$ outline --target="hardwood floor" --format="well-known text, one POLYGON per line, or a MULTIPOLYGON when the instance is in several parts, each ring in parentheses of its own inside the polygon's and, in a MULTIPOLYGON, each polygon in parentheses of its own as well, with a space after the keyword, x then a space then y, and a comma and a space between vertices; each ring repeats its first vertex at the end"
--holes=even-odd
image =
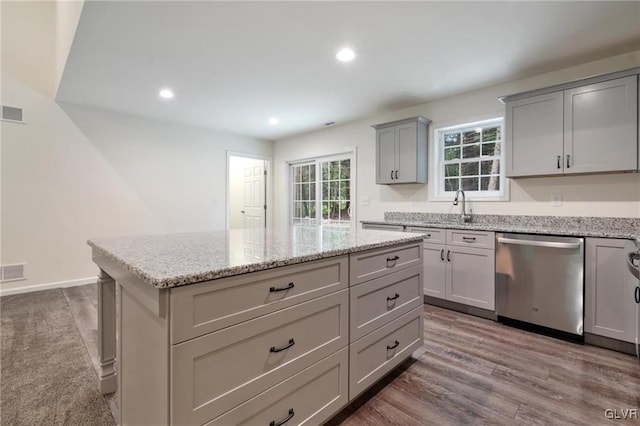
POLYGON ((616 424, 640 424, 640 364, 635 357, 599 348, 572 343, 514 328, 495 322, 431 306, 425 304, 425 343, 403 367, 358 400, 355 407, 348 408, 329 423, 352 426, 378 424, 412 425, 523 424, 548 425, 571 424, 581 425, 616 424), (612 415, 622 418, 625 413, 633 418, 610 420, 606 418, 606 409, 615 410, 612 415))
MULTIPOLYGON (((495 322, 431 306, 424 305, 425 344, 408 361, 328 423, 334 425, 457 425, 480 424, 512 425, 516 424, 559 425, 640 424, 640 364, 635 357, 591 346, 585 346, 531 333, 495 322), (608 420, 604 414, 610 408, 619 418, 633 408, 638 413, 633 420, 608 420)), ((62 290, 93 365, 97 370, 97 300, 95 284, 62 290)), ((112 394, 107 400, 117 419, 115 399, 112 394)))

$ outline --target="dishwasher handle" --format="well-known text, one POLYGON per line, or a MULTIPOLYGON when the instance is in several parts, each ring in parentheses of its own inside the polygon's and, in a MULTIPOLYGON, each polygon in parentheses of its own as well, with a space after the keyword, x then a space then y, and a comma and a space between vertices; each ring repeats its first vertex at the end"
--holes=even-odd
POLYGON ((580 242, 565 243, 565 242, 540 241, 534 240, 527 240, 515 239, 511 238, 499 237, 497 239, 498 243, 531 246, 544 247, 548 248, 569 249, 576 249, 580 248, 581 244, 580 242))

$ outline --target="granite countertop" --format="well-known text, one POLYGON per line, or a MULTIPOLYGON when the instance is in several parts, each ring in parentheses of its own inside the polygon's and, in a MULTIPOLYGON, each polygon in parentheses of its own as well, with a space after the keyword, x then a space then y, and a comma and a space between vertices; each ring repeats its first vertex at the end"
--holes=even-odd
POLYGON ((422 241, 422 235, 409 233, 354 229, 324 226, 297 226, 289 228, 271 231, 248 229, 211 232, 123 237, 119 238, 93 239, 87 242, 96 252, 104 255, 152 286, 158 288, 168 288, 268 269, 403 243, 422 241))
POLYGON ((423 227, 503 232, 592 237, 629 239, 635 241, 640 249, 640 218, 589 217, 571 217, 512 215, 475 215, 472 223, 460 223, 459 215, 451 214, 387 212, 383 221, 363 221, 361 223, 397 225, 423 227))

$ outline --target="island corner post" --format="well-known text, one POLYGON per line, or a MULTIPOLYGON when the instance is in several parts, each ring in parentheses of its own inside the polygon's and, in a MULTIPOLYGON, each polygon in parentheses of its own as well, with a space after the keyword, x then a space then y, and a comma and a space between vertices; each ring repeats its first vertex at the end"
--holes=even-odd
POLYGON ((100 363, 99 379, 100 381, 100 390, 102 394, 107 394, 115 392, 117 388, 116 355, 116 284, 114 279, 102 269, 100 269, 97 284, 98 308, 98 351, 100 363))

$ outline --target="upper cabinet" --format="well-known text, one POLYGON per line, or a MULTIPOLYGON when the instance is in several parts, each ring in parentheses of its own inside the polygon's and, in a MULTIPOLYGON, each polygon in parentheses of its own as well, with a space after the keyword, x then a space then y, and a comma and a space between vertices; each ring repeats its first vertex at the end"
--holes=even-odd
POLYGON ((556 87, 563 90, 544 89, 526 94, 510 96, 505 99, 506 109, 506 177, 633 171, 638 170, 638 76, 634 74, 606 80, 606 76, 584 80, 584 85, 573 83, 556 87))
POLYGON ((563 152, 563 99, 562 92, 556 92, 506 103, 506 167, 505 172, 507 177, 544 175, 563 174, 562 160, 563 152))
POLYGON ((564 136, 565 174, 574 173, 623 171, 637 170, 638 164, 638 123, 637 102, 638 96, 637 75, 624 78, 612 80, 564 91, 564 136))
POLYGON ((427 130, 430 120, 419 116, 403 120, 380 124, 372 126, 376 129, 376 184, 417 183, 427 183, 427 130))

